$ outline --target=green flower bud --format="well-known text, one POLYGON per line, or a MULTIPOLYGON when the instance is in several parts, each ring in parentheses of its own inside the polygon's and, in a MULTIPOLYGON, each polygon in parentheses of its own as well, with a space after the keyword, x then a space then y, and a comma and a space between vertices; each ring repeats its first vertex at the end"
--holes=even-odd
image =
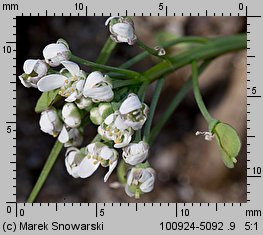
POLYGON ((111 104, 109 103, 100 103, 98 107, 95 107, 90 110, 90 120, 96 125, 100 125, 105 119, 107 117, 111 114, 113 113, 113 109, 111 104))
POLYGON ((218 147, 221 153, 224 164, 229 168, 233 168, 235 163, 237 162, 236 158, 241 148, 241 143, 238 135, 235 129, 229 125, 225 123, 218 122, 218 123, 214 125, 213 129, 211 131, 215 136, 217 141, 218 147))

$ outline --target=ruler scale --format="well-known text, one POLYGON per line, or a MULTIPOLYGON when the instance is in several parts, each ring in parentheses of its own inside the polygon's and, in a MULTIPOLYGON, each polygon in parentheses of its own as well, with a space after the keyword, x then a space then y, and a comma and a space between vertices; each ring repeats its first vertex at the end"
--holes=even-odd
POLYGON ((252 1, 221 1, 216 2, 201 0, 197 2, 187 0, 182 2, 169 0, 159 1, 144 1, 137 5, 134 0, 126 3, 122 1, 114 0, 110 2, 96 1, 48 1, 35 2, 26 0, 22 1, 5 1, 1 3, 1 29, 2 33, 0 39, 2 76, 9 79, 2 79, 2 88, 1 96, 4 108, 1 119, 1 137, 4 154, 2 154, 1 171, 2 188, 1 193, 1 233, 8 233, 27 234, 31 232, 37 234, 44 231, 48 234, 81 233, 115 234, 124 233, 128 235, 136 233, 140 234, 146 231, 153 234, 166 234, 176 232, 182 232, 191 234, 194 232, 198 234, 218 232, 224 234, 240 234, 240 232, 262 234, 263 228, 262 210, 263 186, 262 175, 263 159, 261 155, 261 133, 262 99, 261 92, 263 88, 262 73, 260 69, 263 59, 262 31, 263 21, 260 9, 260 2, 252 1), (247 203, 241 203, 16 203, 16 83, 17 79, 16 68, 16 23, 20 16, 112 16, 110 15, 153 16, 243 16, 247 18, 247 203), (74 224, 82 224, 80 227, 74 227, 74 224))

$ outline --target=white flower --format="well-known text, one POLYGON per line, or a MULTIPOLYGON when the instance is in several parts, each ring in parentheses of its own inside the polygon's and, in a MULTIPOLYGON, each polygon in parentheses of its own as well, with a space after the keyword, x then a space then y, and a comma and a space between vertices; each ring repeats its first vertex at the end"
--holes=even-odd
POLYGON ((89 176, 93 174, 99 166, 100 165, 104 167, 109 167, 108 171, 104 177, 104 182, 106 182, 113 171, 117 165, 118 158, 118 154, 117 151, 99 142, 95 143, 93 143, 88 145, 86 148, 87 157, 89 160, 87 170, 87 175, 89 176))
POLYGON ((74 147, 67 148, 65 162, 66 168, 69 174, 73 176, 75 178, 86 178, 86 171, 88 159, 83 152, 78 149, 74 147))
POLYGON ((113 171, 117 165, 118 155, 117 151, 99 142, 95 143, 89 144, 86 148, 84 153, 75 148, 69 148, 66 154, 65 162, 67 170, 69 174, 76 178, 78 177, 82 178, 86 178, 90 176, 97 170, 100 165, 104 167, 110 167, 107 173, 104 177, 104 182, 106 182, 113 171))
POLYGON ((138 130, 141 129, 144 124, 146 120, 148 115, 149 109, 147 105, 141 102, 136 94, 131 93, 128 96, 122 103, 119 109, 120 114, 126 125, 133 128, 134 130, 138 130))
POLYGON ((155 172, 152 168, 148 167, 150 168, 132 168, 127 177, 127 183, 125 187, 125 192, 126 192, 128 196, 132 197, 135 196, 135 198, 139 198, 141 194, 150 192, 152 191, 154 187, 155 177, 155 172))
POLYGON ((58 137, 58 140, 65 145, 64 146, 64 147, 79 146, 82 144, 83 140, 83 136, 79 129, 77 128, 71 128, 67 127, 64 125, 58 137))
POLYGON ((28 88, 31 87, 37 88, 37 83, 40 79, 41 78, 47 74, 48 69, 48 65, 43 61, 38 59, 37 60, 31 59, 29 59, 25 61, 23 67, 24 73, 18 77, 23 85, 28 88))
POLYGON ((111 33, 111 37, 115 42, 120 43, 124 42, 125 43, 129 43, 127 44, 132 45, 136 42, 137 38, 135 34, 134 25, 132 20, 128 17, 120 17, 114 16, 116 17, 111 17, 106 20, 105 25, 106 25, 110 24, 109 29, 111 33))
POLYGON ((86 98, 83 96, 80 97, 80 98, 75 101, 75 103, 78 107, 80 109, 84 109, 88 111, 92 108, 92 104, 93 104, 92 100, 90 98, 86 98))
POLYGON ((117 148, 121 148, 127 146, 130 142, 132 137, 133 131, 133 130, 124 123, 120 116, 118 112, 109 115, 104 121, 98 128, 98 133, 105 139, 114 141, 114 147, 117 148))
POLYGON ((112 90, 112 85, 110 79, 107 75, 103 76, 101 72, 96 71, 89 74, 86 80, 83 91, 83 95, 92 99, 93 102, 108 102, 112 100, 114 96, 114 94, 112 90))
POLYGON ((64 61, 62 62, 61 62, 64 66, 66 68, 61 70, 61 74, 52 74, 45 76, 38 81, 37 85, 38 89, 43 92, 45 92, 53 90, 60 88, 59 93, 62 97, 68 97, 64 100, 67 102, 72 102, 81 97, 86 75, 85 74, 79 67, 76 63, 69 61, 64 61))
POLYGON ((54 136, 55 137, 58 135, 62 128, 62 123, 58 116, 57 112, 55 108, 52 107, 42 112, 41 115, 39 123, 40 125, 40 129, 44 132, 54 136))
POLYGON ((46 46, 43 51, 43 55, 45 59, 46 63, 48 63, 50 66, 55 67, 61 64, 62 61, 66 61, 69 60, 71 52, 70 52, 68 44, 64 41, 64 40, 60 39, 56 42, 58 43, 53 43, 46 46))
POLYGON ((98 107, 95 107, 90 110, 90 120, 96 125, 100 125, 105 119, 107 117, 112 113, 113 113, 112 105, 109 103, 100 103, 98 107))
POLYGON ((148 156, 149 146, 146 142, 142 141, 138 142, 140 143, 131 143, 127 146, 123 148, 123 151, 122 156, 125 162, 131 165, 136 165, 143 162, 147 157, 148 156))
POLYGON ((74 103, 67 103, 63 106, 62 111, 62 117, 65 124, 70 127, 73 128, 79 127, 81 123, 81 116, 78 110, 78 109, 74 103))

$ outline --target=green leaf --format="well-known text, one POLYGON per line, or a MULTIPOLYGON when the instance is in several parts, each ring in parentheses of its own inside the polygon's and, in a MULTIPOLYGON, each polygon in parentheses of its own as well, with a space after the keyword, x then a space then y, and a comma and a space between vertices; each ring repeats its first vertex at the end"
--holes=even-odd
POLYGON ((41 112, 48 108, 53 102, 55 99, 58 93, 58 88, 57 90, 46 92, 42 93, 42 94, 38 100, 35 108, 35 112, 41 112))
POLYGON ((214 133, 215 134, 218 146, 221 153, 224 164, 229 168, 233 168, 235 163, 237 162, 236 158, 241 148, 241 143, 238 135, 235 129, 229 125, 224 123, 219 122, 214 128, 212 133, 214 133))

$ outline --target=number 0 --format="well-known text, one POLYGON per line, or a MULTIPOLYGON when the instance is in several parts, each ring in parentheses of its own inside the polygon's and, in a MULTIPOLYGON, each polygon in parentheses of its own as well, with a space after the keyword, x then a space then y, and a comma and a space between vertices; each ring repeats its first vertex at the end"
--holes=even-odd
POLYGON ((244 7, 243 3, 239 3, 239 10, 243 10, 244 8, 244 7))

